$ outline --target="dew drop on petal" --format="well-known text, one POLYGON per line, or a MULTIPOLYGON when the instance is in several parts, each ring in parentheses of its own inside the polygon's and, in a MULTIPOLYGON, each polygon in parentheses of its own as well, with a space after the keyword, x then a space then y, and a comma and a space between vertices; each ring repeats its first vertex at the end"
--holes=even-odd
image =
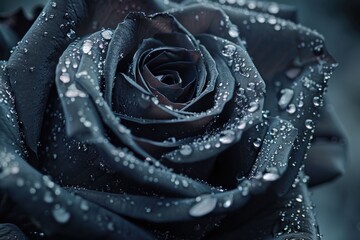
POLYGON ((274 3, 270 5, 268 9, 268 12, 272 14, 277 14, 280 10, 279 6, 276 4, 274 3))
POLYGON ((151 99, 153 103, 157 105, 158 103, 159 105, 159 101, 158 98, 154 97, 151 98, 151 99))
POLYGON ((246 121, 240 121, 240 122, 237 128, 240 130, 241 130, 245 129, 247 124, 246 121))
POLYGON ((110 30, 104 30, 101 34, 102 37, 106 40, 110 40, 112 38, 113 32, 110 30))
POLYGON ((115 226, 113 222, 109 222, 107 225, 107 229, 110 231, 114 231, 115 230, 115 226))
POLYGON ((313 120, 309 119, 308 118, 305 122, 305 127, 310 130, 314 128, 314 124, 313 120))
POLYGON ((274 27, 275 31, 280 31, 281 30, 281 26, 278 24, 277 23, 274 27))
POLYGON ((229 28, 229 32, 228 32, 230 36, 234 38, 239 37, 239 31, 236 25, 232 24, 231 24, 229 28))
POLYGON ((25 182, 22 178, 18 178, 16 182, 16 184, 19 188, 20 187, 24 186, 25 182))
POLYGON ((236 51, 236 47, 235 46, 231 44, 226 44, 228 45, 225 45, 222 51, 222 53, 225 57, 229 57, 233 56, 236 51))
POLYGON ((53 208, 52 213, 52 214, 55 220, 59 223, 63 224, 67 223, 70 219, 71 215, 70 214, 65 208, 61 207, 58 205, 57 205, 53 208))
POLYGON ((44 195, 43 199, 45 203, 52 203, 54 200, 53 196, 52 196, 51 192, 47 191, 44 193, 44 195))
POLYGON ((255 141, 253 143, 253 144, 255 148, 259 148, 261 146, 262 140, 261 138, 259 138, 255 139, 255 141))
POLYGON ((233 197, 232 196, 228 198, 224 201, 223 206, 224 208, 228 208, 232 205, 233 201, 233 197))
POLYGON ((189 145, 183 145, 180 149, 180 151, 179 151, 181 155, 186 156, 188 156, 192 154, 193 150, 191 146, 189 145))
POLYGON ((247 196, 248 195, 250 191, 251 183, 248 179, 243 179, 245 178, 241 179, 240 178, 240 182, 237 188, 238 188, 238 189, 241 193, 243 196, 247 196))
POLYGON ((259 108, 259 103, 257 102, 251 102, 249 105, 251 106, 248 108, 248 112, 252 113, 258 110, 259 108))
POLYGON ((264 23, 266 20, 264 16, 260 14, 259 13, 256 17, 256 20, 260 23, 264 23))
POLYGON ((235 138, 235 133, 231 130, 227 130, 223 132, 222 132, 220 136, 219 141, 223 144, 230 144, 234 142, 235 138))
POLYGON ((70 81, 70 75, 68 73, 64 72, 64 74, 63 72, 59 78, 61 82, 62 81, 64 83, 69 83, 70 81))
POLYGON ((200 217, 210 213, 211 212, 215 209, 217 203, 217 199, 213 197, 209 196, 202 196, 198 202, 190 208, 189 213, 192 217, 200 217))
POLYGON ((189 182, 188 181, 184 179, 184 180, 181 181, 183 187, 185 188, 189 187, 189 182))
POLYGON ((91 50, 93 46, 93 42, 90 40, 85 40, 82 46, 82 51, 86 54, 90 53, 91 50))
POLYGON ((296 112, 296 108, 295 104, 289 104, 289 106, 287 108, 287 112, 290 114, 294 114, 296 112))
POLYGON ((80 209, 84 211, 88 211, 89 210, 89 206, 87 202, 86 201, 82 201, 80 204, 80 209))
POLYGON ((280 178, 278 177, 280 177, 278 173, 272 172, 268 172, 270 173, 266 173, 263 175, 263 179, 266 181, 274 181, 278 179, 280 178))
POLYGON ((321 106, 322 102, 320 97, 315 96, 313 99, 313 105, 317 107, 321 106))
POLYGON ((70 39, 75 39, 76 35, 76 32, 72 29, 71 28, 67 34, 67 37, 70 39))
POLYGON ((300 203, 303 202, 303 197, 300 193, 295 199, 296 201, 300 203))
POLYGON ((75 84, 71 84, 68 88, 68 89, 65 94, 65 96, 70 98, 77 97, 82 97, 82 98, 86 97, 86 94, 77 88, 75 84))
POLYGON ((278 106, 283 110, 286 109, 292 100, 294 96, 294 90, 285 88, 287 89, 281 89, 281 96, 278 102, 278 106))

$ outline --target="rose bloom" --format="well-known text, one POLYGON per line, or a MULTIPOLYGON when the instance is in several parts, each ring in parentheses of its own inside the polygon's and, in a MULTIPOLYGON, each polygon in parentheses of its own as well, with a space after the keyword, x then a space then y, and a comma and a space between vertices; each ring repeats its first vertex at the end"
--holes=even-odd
MULTIPOLYGON (((272 3, 248 1, 136 1, 54 0, 49 2, 6 61, 1 62, 0 85, 0 218, 0 237, 7 239, 287 239, 318 239, 319 235, 308 191, 308 184, 315 185, 336 177, 343 171, 344 145, 341 134, 328 109, 322 110, 328 80, 336 64, 326 49, 321 35, 296 23, 296 13, 293 8, 272 3)), ((21 37, 22 32, 16 28, 22 21, 18 14, 8 18, 2 18, 0 40, 4 49, 0 56, 7 56, 8 48, 14 41, 5 36, 21 37)))

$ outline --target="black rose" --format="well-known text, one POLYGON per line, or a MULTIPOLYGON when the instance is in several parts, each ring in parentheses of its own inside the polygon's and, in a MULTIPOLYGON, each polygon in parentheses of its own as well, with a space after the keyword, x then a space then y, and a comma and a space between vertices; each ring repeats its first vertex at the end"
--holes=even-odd
MULTIPOLYGON (((236 1, 221 2, 203 1, 166 2, 160 1, 108 1, 50 1, 8 60, 2 64, 1 87, 0 188, 6 196, 4 200, 4 219, 19 226, 31 239, 42 236, 46 238, 129 239, 163 238, 167 239, 214 238, 252 239, 278 236, 285 239, 291 237, 312 238, 317 234, 308 196, 303 166, 315 130, 328 80, 335 65, 325 48, 322 35, 292 22, 296 20, 294 11, 290 8, 271 3, 236 1), (264 231, 258 232, 253 226, 263 226, 264 231), (303 219, 295 223, 294 216, 303 219)), ((317 175, 315 183, 319 183, 338 174, 332 167, 329 174, 317 175)), ((13 225, 0 225, 14 234, 21 234, 13 225)))

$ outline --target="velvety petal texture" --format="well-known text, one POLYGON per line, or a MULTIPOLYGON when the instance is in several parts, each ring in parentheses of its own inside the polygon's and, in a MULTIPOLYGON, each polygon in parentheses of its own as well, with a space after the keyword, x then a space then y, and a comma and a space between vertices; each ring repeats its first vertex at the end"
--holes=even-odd
MULTIPOLYGON (((249 1, 194 1, 136 1, 54 0, 48 2, 36 21, 14 50, 8 61, 1 64, 0 78, 0 224, 0 238, 16 236, 20 239, 119 239, 315 239, 319 237, 307 185, 316 185, 334 178, 344 171, 346 142, 330 112, 323 107, 327 82, 336 64, 326 49, 321 35, 296 23, 296 11, 291 7, 274 3, 249 1)), ((10 39, 12 35, 0 24, 0 42, 6 37, 10 39)))

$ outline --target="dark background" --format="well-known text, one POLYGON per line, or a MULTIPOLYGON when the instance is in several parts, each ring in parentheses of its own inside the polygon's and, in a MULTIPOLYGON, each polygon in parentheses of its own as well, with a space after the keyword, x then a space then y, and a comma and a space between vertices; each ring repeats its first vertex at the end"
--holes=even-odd
MULTIPOLYGON (((360 103, 360 0, 279 0, 276 2, 281 2, 297 6, 299 13, 300 22, 304 25, 317 30, 325 36, 328 49, 340 64, 329 84, 328 96, 348 136, 349 142, 349 154, 347 170, 345 175, 331 183, 312 189, 314 202, 321 233, 324 240, 356 240, 360 239, 360 162, 358 158, 360 157, 360 103)), ((31 7, 37 3, 42 3, 47 2, 44 0, 0 0, 0 13, 14 10, 22 4, 28 16, 31 16, 31 7)))

